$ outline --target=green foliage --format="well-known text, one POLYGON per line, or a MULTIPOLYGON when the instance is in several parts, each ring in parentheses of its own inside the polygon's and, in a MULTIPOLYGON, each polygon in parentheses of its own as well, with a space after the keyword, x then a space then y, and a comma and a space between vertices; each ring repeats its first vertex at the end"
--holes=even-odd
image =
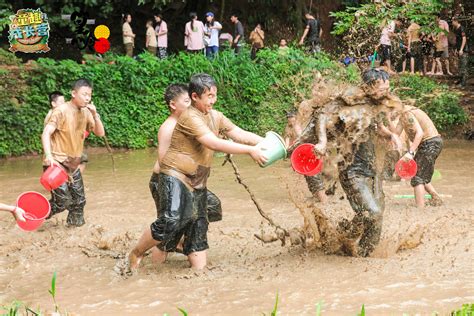
POLYGON ((439 31, 438 27, 434 25, 434 18, 442 9, 448 6, 450 1, 438 0, 426 0, 408 1, 389 0, 378 2, 369 2, 357 7, 347 7, 344 11, 331 12, 330 16, 335 18, 334 28, 331 34, 338 35, 345 37, 343 42, 346 53, 357 56, 367 56, 373 51, 374 47, 378 44, 382 28, 386 26, 389 21, 399 18, 415 22, 422 26, 422 31, 430 32, 439 31))
POLYGON ((450 91, 448 85, 441 85, 430 79, 419 75, 407 75, 405 76, 400 76, 398 80, 394 81, 394 84, 399 87, 397 94, 403 99, 414 99, 416 106, 424 110, 430 117, 439 130, 446 130, 456 125, 460 125, 468 122, 468 117, 465 111, 459 104, 460 95, 450 91))
MULTIPOLYGON (((214 61, 207 60, 204 56, 181 53, 161 61, 147 53, 140 55, 138 61, 127 57, 106 54, 103 62, 91 60, 85 66, 70 60, 56 61, 41 57, 33 67, 21 67, 9 72, 0 72, 0 79, 5 88, 0 90, 0 101, 3 105, 0 109, 0 156, 17 155, 28 153, 39 153, 42 149, 40 137, 43 129, 43 120, 49 109, 47 94, 57 89, 65 94, 67 100, 70 93, 70 84, 81 76, 89 79, 94 83, 93 99, 104 123, 109 143, 115 147, 142 148, 156 144, 157 129, 170 113, 163 99, 164 90, 171 83, 188 82, 191 75, 201 72, 206 72, 213 76, 218 84, 218 101, 215 107, 244 129, 261 134, 269 130, 282 132, 286 122, 285 112, 310 95, 314 75, 316 71, 340 80, 355 80, 352 69, 349 78, 346 69, 322 53, 318 58, 311 57, 297 49, 291 49, 284 55, 275 50, 261 50, 256 61, 251 61, 247 50, 238 57, 230 51, 222 51, 214 61)), ((103 145, 103 140, 90 135, 87 142, 92 145, 103 145)))
POLYGON ((179 312, 180 311, 183 316, 188 316, 188 315, 187 311, 181 308, 178 308, 179 312))
POLYGON ((474 303, 470 303, 472 304, 463 304, 461 309, 459 310, 453 311, 451 314, 451 316, 470 316, 474 315, 474 303))
POLYGON ((365 310, 365 306, 363 303, 360 313, 358 313, 358 316, 365 316, 366 315, 365 310))

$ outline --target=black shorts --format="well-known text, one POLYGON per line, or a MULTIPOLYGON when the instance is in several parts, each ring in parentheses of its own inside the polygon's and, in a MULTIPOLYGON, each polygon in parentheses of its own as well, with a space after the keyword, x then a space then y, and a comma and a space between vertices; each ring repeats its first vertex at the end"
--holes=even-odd
MULTIPOLYGON (((213 193, 207 189, 207 213, 209 222, 214 222, 222 220, 222 208, 220 199, 213 193)), ((157 214, 157 219, 159 216, 160 209, 159 194, 159 174, 153 172, 149 182, 149 188, 156 206, 157 214)))
POLYGON ((379 53, 381 61, 381 65, 387 60, 391 61, 391 51, 392 49, 390 45, 381 45, 380 53, 379 53))
POLYGON ((423 56, 428 56, 428 57, 432 55, 432 52, 433 46, 431 42, 423 41, 421 43, 421 52, 423 56))
POLYGON ((415 155, 414 159, 417 164, 417 172, 415 176, 411 179, 411 184, 413 187, 422 184, 429 184, 433 175, 435 162, 439 155, 442 149, 443 143, 442 138, 438 136, 427 140, 421 143, 415 155))
POLYGON ((152 237, 156 240, 160 241, 159 248, 165 251, 174 251, 182 236, 184 236, 183 254, 188 255, 191 253, 205 250, 209 248, 207 240, 208 220, 206 209, 207 205, 207 189, 202 189, 191 191, 178 179, 174 177, 160 173, 158 177, 159 211, 157 220, 150 225, 152 237))
POLYGON ((320 172, 320 174, 313 176, 305 176, 305 179, 307 183, 308 188, 312 194, 314 194, 320 191, 323 191, 324 189, 324 182, 322 177, 320 172))
POLYGON ((411 57, 417 59, 415 58, 420 58, 422 54, 422 45, 420 41, 416 41, 418 42, 412 42, 411 45, 410 53, 411 57))

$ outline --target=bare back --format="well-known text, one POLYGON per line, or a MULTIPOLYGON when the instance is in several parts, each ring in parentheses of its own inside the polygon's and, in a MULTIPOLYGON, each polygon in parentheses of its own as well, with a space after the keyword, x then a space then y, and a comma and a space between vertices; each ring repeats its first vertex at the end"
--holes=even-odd
POLYGON ((160 127, 158 133, 157 137, 158 141, 158 156, 153 169, 153 173, 160 173, 160 163, 163 158, 168 150, 171 142, 172 135, 177 123, 177 118, 170 116, 163 123, 160 127))

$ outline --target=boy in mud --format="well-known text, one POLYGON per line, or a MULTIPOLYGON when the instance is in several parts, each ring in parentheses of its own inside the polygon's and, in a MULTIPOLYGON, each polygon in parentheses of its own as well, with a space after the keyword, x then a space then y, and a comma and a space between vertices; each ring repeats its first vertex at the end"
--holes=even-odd
MULTIPOLYGON (((284 132, 285 138, 285 146, 288 148, 292 147, 297 139, 301 136, 302 132, 301 126, 296 119, 296 112, 288 112, 287 115, 288 122, 284 132)), ((314 176, 304 176, 309 189, 313 196, 319 201, 323 203, 327 202, 327 196, 325 191, 324 182, 321 173, 314 176)))
MULTIPOLYGON (((55 91, 49 94, 49 100, 51 109, 48 112, 44 120, 44 126, 46 126, 52 114, 54 109, 65 103, 65 99, 63 94, 59 91, 55 91)), ((84 151, 81 156, 81 161, 79 167, 79 168, 82 174, 83 174, 85 170, 86 164, 88 162, 88 158, 87 155, 84 151)), ((88 134, 85 130, 84 134, 84 138, 86 138, 88 134)))
POLYGON ((341 223, 340 227, 348 238, 356 239, 360 236, 358 248, 351 253, 366 257, 373 251, 380 239, 384 207, 384 196, 380 177, 376 170, 375 142, 377 135, 385 137, 400 146, 399 138, 379 121, 386 113, 385 107, 386 103, 399 102, 399 99, 389 94, 389 77, 386 71, 375 69, 371 69, 364 72, 362 89, 350 89, 343 95, 326 105, 319 117, 319 125, 317 131, 319 142, 315 147, 315 152, 319 155, 325 154, 329 139, 338 152, 339 179, 342 187, 352 208, 356 213, 351 223, 347 221, 341 223))
POLYGON ((182 113, 178 119, 171 138, 169 148, 160 163, 160 172, 158 176, 159 199, 160 205, 159 218, 146 229, 138 243, 129 255, 129 262, 131 270, 136 270, 146 251, 153 247, 158 245, 165 251, 175 248, 180 239, 184 235, 183 253, 187 256, 192 268, 203 269, 206 265, 206 250, 208 246, 207 238, 208 220, 206 209, 207 199, 207 181, 213 156, 215 150, 231 154, 249 154, 258 164, 264 164, 267 160, 261 148, 257 144, 263 140, 260 136, 241 129, 235 125, 220 112, 212 108, 217 99, 217 86, 212 77, 207 74, 196 74, 191 77, 189 88, 189 95, 191 99, 191 106, 182 113), (233 140, 233 142, 219 138, 219 134, 224 134, 233 140))
POLYGON ((63 104, 54 109, 45 126, 42 136, 42 142, 44 153, 44 157, 43 168, 45 169, 52 164, 60 166, 66 170, 70 176, 70 179, 58 188, 52 191, 51 208, 51 212, 49 218, 54 215, 68 209, 67 225, 79 227, 85 224, 84 217, 84 207, 86 202, 82 177, 79 167, 83 150, 84 138, 84 131, 92 131, 96 135, 100 137, 105 135, 104 127, 97 112, 96 107, 91 103, 92 91, 92 84, 88 81, 84 79, 80 79, 73 83, 71 94, 72 97, 70 101, 63 104))
POLYGON ((407 136, 410 141, 409 149, 402 159, 407 160, 414 159, 417 164, 417 173, 411 180, 411 184, 414 190, 416 205, 421 208, 425 206, 424 196, 426 190, 432 197, 432 204, 437 205, 441 205, 442 201, 439 195, 434 188, 431 181, 434 171, 434 165, 436 160, 441 152, 443 145, 441 137, 432 121, 427 114, 420 109, 413 106, 401 104, 394 104, 393 109, 394 118, 400 118, 396 127, 390 120, 390 130, 398 135, 405 131, 407 136))
MULTIPOLYGON (((159 216, 160 205, 159 202, 159 184, 160 162, 163 158, 168 150, 170 145, 173 132, 180 116, 191 104, 191 100, 188 93, 188 86, 181 84, 172 84, 165 90, 164 98, 170 110, 171 114, 163 123, 160 127, 158 133, 158 156, 153 169, 153 173, 149 183, 149 187, 157 209, 157 219, 159 216)), ((221 203, 217 196, 207 189, 207 215, 210 222, 220 221, 222 217, 221 203)), ((168 252, 177 250, 182 252, 182 239, 175 249, 171 249, 164 251, 157 247, 152 247, 152 261, 155 263, 162 263, 166 260, 168 252)))

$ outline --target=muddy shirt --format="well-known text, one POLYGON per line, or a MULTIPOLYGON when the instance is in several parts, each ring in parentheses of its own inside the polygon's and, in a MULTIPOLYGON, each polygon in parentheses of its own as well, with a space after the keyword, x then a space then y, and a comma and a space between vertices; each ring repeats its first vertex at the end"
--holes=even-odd
POLYGON ((423 137, 421 143, 427 140, 440 135, 437 130, 435 126, 427 114, 421 110, 415 107, 407 106, 405 111, 402 114, 400 119, 403 126, 407 134, 410 141, 413 141, 416 133, 414 129, 410 128, 413 123, 413 116, 417 120, 423 131, 423 137))
POLYGON ((205 188, 210 171, 211 164, 214 151, 201 144, 197 139, 202 136, 211 132, 217 136, 233 129, 235 125, 219 111, 213 110, 206 115, 201 112, 192 105, 184 112, 183 112, 179 118, 172 136, 169 149, 165 155, 161 164, 161 172, 176 177, 192 188, 197 189, 205 188))
POLYGON ((87 108, 83 108, 79 109, 69 102, 68 102, 54 109, 46 125, 53 125, 56 129, 51 136, 51 148, 53 158, 67 167, 72 171, 76 169, 80 163, 81 156, 83 151, 84 137, 84 131, 92 132, 95 126, 95 122, 91 113, 87 108))

